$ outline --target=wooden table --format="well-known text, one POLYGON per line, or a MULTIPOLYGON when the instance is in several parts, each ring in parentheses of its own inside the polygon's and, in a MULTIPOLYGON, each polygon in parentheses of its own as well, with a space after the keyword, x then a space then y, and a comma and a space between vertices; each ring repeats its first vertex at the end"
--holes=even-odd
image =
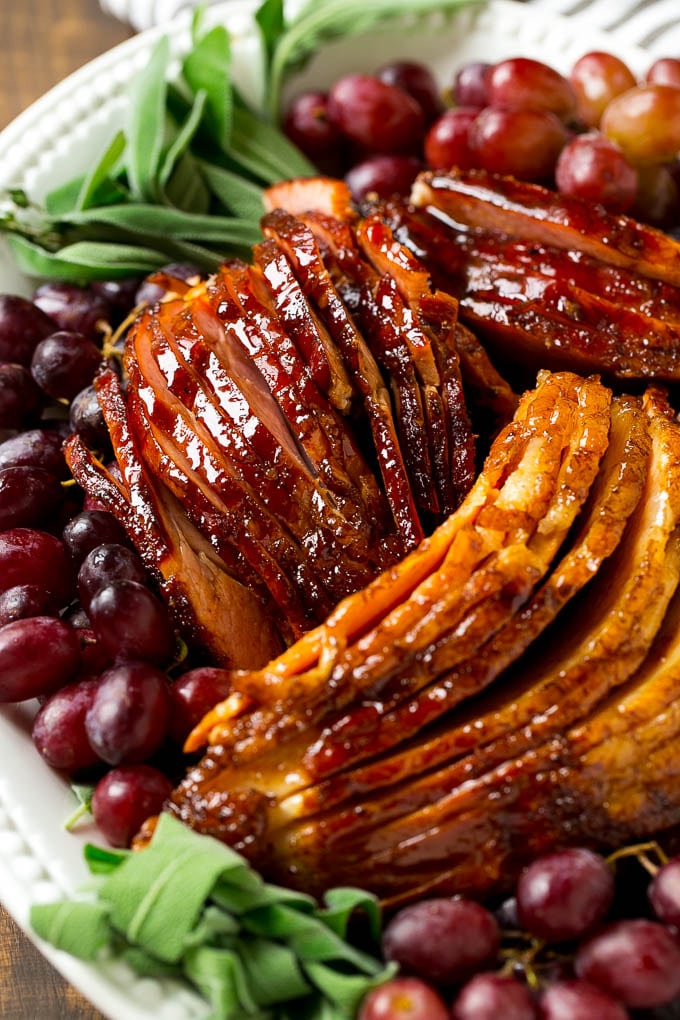
MULTIPOLYGON (((101 12, 97 0, 3 0, 0 39, 0 129, 38 97, 71 72, 132 34, 130 29, 101 12)), ((0 908, 0 1017, 4 1020, 104 1020, 101 1014, 63 980, 59 974, 47 963, 6 914, 0 908)))

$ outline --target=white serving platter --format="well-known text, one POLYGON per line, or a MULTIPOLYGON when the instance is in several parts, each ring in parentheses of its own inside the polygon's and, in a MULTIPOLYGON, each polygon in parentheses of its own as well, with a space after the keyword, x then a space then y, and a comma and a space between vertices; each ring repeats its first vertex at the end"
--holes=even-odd
MULTIPOLYGON (((639 74, 650 62, 649 54, 611 33, 584 32, 584 20, 559 19, 549 12, 509 0, 492 0, 486 5, 466 8, 454 16, 437 16, 392 25, 382 31, 327 45, 289 87, 288 92, 329 85, 342 73, 359 70, 370 72, 391 59, 406 58, 421 60, 433 69, 443 86, 451 84, 454 71, 468 60, 496 61, 509 56, 535 56, 564 71, 588 49, 606 49, 617 53, 639 74)), ((82 824, 75 833, 64 832, 63 823, 75 806, 67 782, 41 761, 30 740, 31 705, 0 707, 0 900, 25 930, 31 903, 70 895, 88 880, 81 853, 85 841, 98 839, 92 825, 82 824)), ((162 30, 152 29, 135 37, 82 68, 35 103, 0 134, 0 190, 21 186, 38 201, 53 187, 82 171, 125 121, 127 83, 145 63, 162 30)), ((95 966, 86 965, 41 943, 41 952, 111 1020, 197 1020, 208 1015, 207 1005, 187 989, 172 983, 138 978, 117 960, 95 966)), ((234 72, 244 93, 254 98, 258 97, 259 48, 252 17, 257 5, 249 0, 231 0, 208 9, 209 23, 224 22, 233 36, 234 72)), ((0 292, 29 294, 35 285, 17 272, 4 245, 0 242, 0 292)), ((190 46, 189 16, 185 16, 163 30, 169 34, 176 57, 190 46)), ((4 1014, 0 987, 0 1017, 4 1014)))

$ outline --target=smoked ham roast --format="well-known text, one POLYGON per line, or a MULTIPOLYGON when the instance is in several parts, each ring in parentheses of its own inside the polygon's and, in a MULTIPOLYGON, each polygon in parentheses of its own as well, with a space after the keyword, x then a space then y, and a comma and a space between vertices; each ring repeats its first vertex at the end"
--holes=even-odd
POLYGON ((124 383, 109 370, 96 383, 121 474, 109 470, 75 437, 67 451, 77 481, 122 520, 189 638, 231 669, 232 692, 192 731, 185 750, 201 754, 166 806, 186 824, 235 846, 270 878, 317 894, 336 884, 361 884, 392 905, 432 892, 485 894, 507 888, 525 862, 553 847, 580 844, 606 848, 680 822, 676 741, 680 726, 680 430, 665 384, 680 380, 680 245, 656 231, 530 185, 474 171, 420 175, 410 201, 375 201, 353 210, 345 186, 326 178, 289 182, 269 189, 263 235, 250 265, 233 261, 192 289, 182 285, 140 316, 126 339, 124 383), (532 380, 518 400, 511 381, 532 380))

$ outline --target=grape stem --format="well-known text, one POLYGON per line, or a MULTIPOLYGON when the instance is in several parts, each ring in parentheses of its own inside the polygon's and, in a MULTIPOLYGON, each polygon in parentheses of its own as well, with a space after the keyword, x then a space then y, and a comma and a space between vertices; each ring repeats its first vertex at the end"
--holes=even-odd
POLYGON ((619 860, 629 857, 635 857, 646 871, 653 876, 657 873, 660 867, 668 862, 668 857, 662 847, 655 841, 623 847, 609 855, 606 860, 609 865, 613 865, 619 860), (658 859, 659 863, 655 863, 648 855, 649 852, 654 853, 658 859))

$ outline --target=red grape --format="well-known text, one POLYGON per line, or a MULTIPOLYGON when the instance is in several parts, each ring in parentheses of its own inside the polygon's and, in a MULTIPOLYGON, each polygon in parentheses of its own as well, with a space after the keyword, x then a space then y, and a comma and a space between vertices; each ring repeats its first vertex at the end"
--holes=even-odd
POLYGON ((464 985, 454 1003, 451 1020, 497 1020, 501 1017, 505 1020, 535 1020, 536 1012, 532 997, 527 987, 512 977, 496 973, 489 972, 476 974, 468 983, 464 985))
POLYGON ((637 171, 638 183, 636 198, 630 211, 631 215, 648 223, 664 228, 669 228, 676 223, 680 214, 680 194, 677 183, 669 167, 662 165, 639 167, 637 171))
POLYGON ((0 468, 0 530, 19 527, 30 527, 44 523, 48 518, 55 514, 63 503, 64 491, 59 481, 48 471, 41 467, 23 466, 0 468))
POLYGON ((142 281, 140 277, 130 277, 125 279, 106 281, 96 281, 90 284, 90 289, 93 294, 104 302, 110 309, 116 322, 121 321, 135 308, 135 296, 142 281))
POLYGON ((328 103, 328 115, 331 121, 345 136, 368 152, 381 153, 412 153, 424 137, 425 122, 422 111, 417 102, 402 90, 386 84, 371 76, 360 74, 344 76, 336 81, 329 92, 328 103))
POLYGON ((0 702, 15 702, 50 694, 74 678, 79 668, 81 659, 79 640, 74 630, 61 620, 52 617, 41 616, 16 620, 0 628, 0 702))
POLYGON ((228 670, 207 666, 197 668, 178 677, 170 687, 171 708, 170 735, 179 745, 183 744, 187 736, 209 710, 229 695, 231 688, 231 674, 228 670))
POLYGON ((438 118, 443 109, 443 105, 438 86, 432 73, 426 66, 421 63, 410 61, 396 61, 383 66, 376 73, 376 77, 384 83, 398 88, 410 95, 421 107, 426 125, 438 118))
POLYGON ((328 97, 325 92, 306 92, 292 101, 284 118, 284 130, 289 139, 320 169, 325 173, 339 174, 342 168, 344 144, 343 136, 328 117, 328 97))
POLYGON ((91 600, 88 611, 94 633, 101 648, 114 662, 138 660, 160 666, 171 662, 175 646, 174 634, 165 605, 143 585, 133 580, 119 579, 99 590, 91 600))
POLYGON ((476 156, 470 145, 470 131, 480 112, 479 108, 459 107, 447 111, 432 125, 426 136, 424 144, 424 154, 428 166, 434 169, 449 169, 455 166, 465 170, 476 166, 476 156))
POLYGON ((407 972, 437 984, 448 985, 461 981, 493 961, 499 948, 499 929, 494 917, 484 908, 475 902, 461 898, 436 898, 420 901, 399 911, 386 926, 383 936, 383 949, 386 959, 395 961, 407 972))
POLYGON ((583 56, 574 64, 570 76, 570 81, 577 97, 578 115, 581 122, 588 127, 598 127, 604 110, 612 99, 636 85, 636 78, 624 62, 614 55, 600 51, 591 51, 583 56))
POLYGON ((159 813, 172 791, 172 785, 167 777, 157 769, 147 765, 131 765, 112 769, 101 779, 95 788, 92 800, 92 812, 96 824, 110 844, 115 847, 128 847, 146 819, 159 813))
POLYGON ((85 728, 85 717, 92 703, 98 680, 86 679, 65 686, 51 695, 38 712, 33 722, 32 737, 38 752, 50 766, 73 773, 94 766, 100 759, 90 745, 85 728))
POLYGON ((42 339, 55 331, 55 322, 38 307, 23 297, 12 295, 0 294, 0 362, 12 362, 29 366, 34 348, 42 339))
POLYGON ((358 1020, 449 1020, 449 1013, 443 1001, 434 989, 416 978, 398 977, 372 990, 366 997, 359 1010, 358 1020))
POLYGON ((638 184, 638 175, 617 146, 599 133, 593 132, 578 136, 565 146, 558 158, 555 171, 555 178, 558 189, 565 194, 603 205, 608 210, 615 213, 625 212, 631 208, 636 196, 638 184))
POLYGON ((556 852, 537 859, 522 872, 517 884, 517 904, 520 923, 534 935, 547 941, 562 941, 577 938, 589 931, 599 921, 603 919, 610 907, 614 896, 614 875, 604 858, 586 849, 575 848, 556 852))
POLYGON ((489 73, 487 83, 487 101, 490 106, 512 110, 528 110, 551 112, 561 120, 567 121, 574 115, 576 108, 576 95, 570 82, 562 75, 547 64, 530 58, 519 57, 504 60, 495 65, 489 73))
POLYGON ((72 596, 74 588, 73 571, 63 543, 53 536, 41 531, 30 529, 17 528, 0 533, 0 592, 19 585, 34 584, 43 586, 55 596, 61 606, 65 605, 72 596))
POLYGON ((101 363, 102 357, 100 350, 88 337, 81 333, 61 331, 55 333, 41 341, 35 349, 31 364, 31 374, 42 390, 54 398, 71 400, 85 387, 91 383, 101 363))
MULTIPOLYGON (((39 286, 33 296, 34 303, 54 321, 60 330, 73 331, 91 336, 97 333, 99 324, 110 319, 110 308, 108 303, 102 296, 87 288, 60 281, 50 281, 39 286)), ((54 326, 50 332, 55 332, 54 326)))
POLYGON ((135 294, 134 305, 151 305, 161 299, 167 292, 167 288, 159 282, 153 282, 157 275, 173 278, 186 282, 201 277, 201 271, 195 264, 186 262, 165 264, 160 270, 142 281, 135 294))
POLYGON ((628 1020, 627 1010, 617 1001, 601 989, 584 981, 570 980, 554 983, 545 989, 540 1002, 540 1020, 628 1020))
POLYGON ((88 612, 91 601, 100 590, 115 581, 124 579, 135 581, 144 585, 147 579, 146 571, 140 556, 127 546, 116 543, 108 543, 97 546, 88 552, 83 561, 78 572, 78 589, 82 605, 88 612))
POLYGON ((44 397, 27 369, 23 365, 12 363, 0 363, 0 429, 19 429, 35 422, 44 404, 44 397))
POLYGON ((650 67, 645 77, 646 83, 664 84, 680 88, 680 59, 676 58, 659 58, 650 67))
POLYGON ((656 84, 644 84, 628 90, 611 101, 604 111, 601 122, 601 131, 619 146, 631 163, 643 165, 668 162, 675 158, 680 149, 680 90, 670 85, 656 84))
POLYGON ((626 1005, 637 1008, 651 1007, 668 1003, 680 993, 680 947, 669 931, 662 924, 642 919, 615 922, 581 945, 576 953, 575 968, 577 976, 598 986, 626 1005))
POLYGON ((648 890, 649 899, 655 915, 661 922, 680 929, 680 857, 675 857, 662 866, 653 878, 648 890))
POLYGON ((78 433, 88 447, 101 450, 109 444, 109 434, 94 386, 90 385, 78 392, 73 399, 69 411, 69 421, 72 431, 78 433))
POLYGON ((131 662, 108 669, 100 679, 85 721, 87 736, 94 751, 108 764, 134 764, 145 761, 156 751, 166 736, 170 705, 167 680, 164 674, 146 663, 131 662))
POLYGON ((395 195, 405 196, 409 194, 413 182, 422 168, 420 163, 415 157, 395 155, 375 155, 357 164, 348 171, 345 178, 355 200, 360 201, 372 194, 382 198, 389 198, 395 195))
POLYGON ((88 554, 94 549, 101 545, 112 544, 124 546, 127 541, 127 536, 123 527, 110 512, 91 510, 81 512, 72 518, 65 526, 62 534, 62 538, 75 564, 80 565, 88 554))
POLYGON ((57 616, 60 608, 57 600, 53 594, 40 585, 32 584, 26 584, 7 589, 0 594, 0 627, 15 620, 39 616, 57 616))
POLYGON ((62 449, 64 438, 60 432, 53 429, 44 429, 36 428, 9 438, 0 444, 0 469, 7 467, 26 466, 44 468, 57 478, 64 479, 70 476, 62 449))
POLYGON ((488 77, 494 65, 484 62, 469 62, 456 73, 454 81, 453 94, 457 106, 483 108, 489 104, 488 85, 488 77))
POLYGON ((539 110, 513 110, 488 107, 478 115, 470 129, 470 144, 479 166, 487 171, 515 176, 526 181, 539 181, 550 177, 553 172, 557 158, 568 138, 565 128, 554 114, 539 110))

